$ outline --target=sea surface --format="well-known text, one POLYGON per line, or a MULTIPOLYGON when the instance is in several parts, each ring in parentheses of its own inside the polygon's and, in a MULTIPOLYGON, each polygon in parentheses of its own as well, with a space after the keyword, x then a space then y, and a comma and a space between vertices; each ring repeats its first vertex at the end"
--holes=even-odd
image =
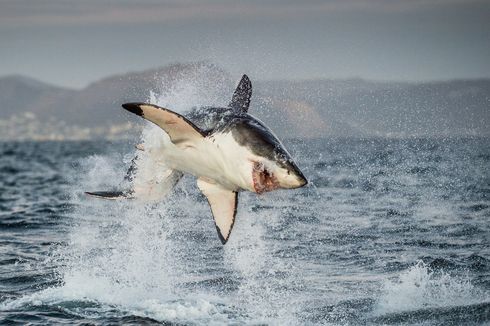
POLYGON ((116 188, 135 153, 133 142, 86 141, 82 142, 0 142, 0 324, 176 325, 490 325, 490 140, 482 138, 448 139, 376 139, 285 140, 285 144, 310 181, 306 188, 262 194, 240 193, 237 218, 230 240, 224 247, 219 241, 207 202, 197 189, 194 178, 186 175, 169 196, 154 204, 145 204, 134 201, 106 201, 88 197, 83 192, 116 188))

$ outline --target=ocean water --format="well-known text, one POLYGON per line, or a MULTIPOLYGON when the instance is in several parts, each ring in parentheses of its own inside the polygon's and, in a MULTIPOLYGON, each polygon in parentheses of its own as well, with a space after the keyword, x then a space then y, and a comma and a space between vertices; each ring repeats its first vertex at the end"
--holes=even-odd
POLYGON ((168 197, 157 203, 145 204, 134 201, 103 201, 85 196, 83 191, 109 189, 118 186, 134 153, 135 142, 0 142, 0 320, 2 324, 54 324, 117 325, 121 324, 232 325, 252 324, 282 325, 481 325, 490 323, 490 141, 482 138, 460 139, 380 139, 285 140, 286 145, 310 181, 307 188, 263 194, 241 193, 237 218, 230 241, 223 247, 219 241, 206 200, 199 192, 192 177, 186 176, 168 197))

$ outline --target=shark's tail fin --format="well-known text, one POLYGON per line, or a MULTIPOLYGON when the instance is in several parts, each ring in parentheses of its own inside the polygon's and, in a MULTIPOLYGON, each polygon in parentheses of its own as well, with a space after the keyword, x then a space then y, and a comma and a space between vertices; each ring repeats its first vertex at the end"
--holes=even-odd
POLYGON ((131 193, 120 191, 97 191, 95 192, 84 192, 88 195, 99 198, 111 200, 126 199, 131 199, 131 193))
MULTIPOLYGON (((132 160, 124 178, 124 180, 121 184, 121 188, 127 188, 129 183, 129 189, 125 190, 105 191, 84 192, 88 195, 99 198, 112 200, 127 199, 137 199, 146 202, 158 201, 165 197, 174 187, 183 176, 181 172, 170 169, 165 169, 161 171, 158 171, 149 178, 136 178, 136 174, 138 169, 138 154, 132 160)), ((144 150, 141 146, 137 148, 142 151, 144 150)))
MULTIPOLYGON (((123 191, 121 190, 107 191, 103 191, 85 192, 85 194, 98 198, 113 200, 126 199, 133 199, 134 190, 131 188, 123 191)), ((123 182, 127 183, 131 183, 134 179, 137 169, 137 162, 138 156, 136 155, 132 160, 130 166, 127 171, 123 182)))

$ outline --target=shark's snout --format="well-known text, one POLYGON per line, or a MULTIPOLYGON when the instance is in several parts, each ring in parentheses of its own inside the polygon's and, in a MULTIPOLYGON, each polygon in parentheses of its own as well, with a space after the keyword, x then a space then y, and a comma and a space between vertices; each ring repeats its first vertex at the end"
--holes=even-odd
POLYGON ((293 169, 288 170, 288 174, 294 178, 289 178, 289 182, 288 183, 289 187, 284 187, 287 188, 292 189, 299 188, 305 186, 308 182, 306 178, 302 172, 296 167, 291 168, 293 169))
POLYGON ((297 176, 297 188, 303 187, 304 186, 308 184, 308 182, 305 176, 299 170, 299 174, 297 176))
POLYGON ((295 166, 291 166, 287 169, 281 168, 271 169, 271 171, 268 171, 268 178, 273 181, 273 186, 266 190, 268 191, 273 190, 278 188, 287 189, 294 189, 299 188, 305 186, 308 182, 306 178, 300 170, 295 166))

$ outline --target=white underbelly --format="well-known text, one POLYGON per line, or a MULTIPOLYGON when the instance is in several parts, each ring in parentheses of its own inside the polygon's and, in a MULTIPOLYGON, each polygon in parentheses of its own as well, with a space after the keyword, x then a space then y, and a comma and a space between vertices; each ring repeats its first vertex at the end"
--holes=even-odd
POLYGON ((250 189, 250 180, 248 180, 249 170, 250 163, 247 156, 248 153, 231 139, 231 134, 226 135, 218 135, 214 138, 205 138, 200 142, 190 147, 181 148, 170 142, 166 142, 162 148, 162 155, 167 166, 173 169, 199 177, 203 177, 212 180, 226 188, 231 190, 250 189))

